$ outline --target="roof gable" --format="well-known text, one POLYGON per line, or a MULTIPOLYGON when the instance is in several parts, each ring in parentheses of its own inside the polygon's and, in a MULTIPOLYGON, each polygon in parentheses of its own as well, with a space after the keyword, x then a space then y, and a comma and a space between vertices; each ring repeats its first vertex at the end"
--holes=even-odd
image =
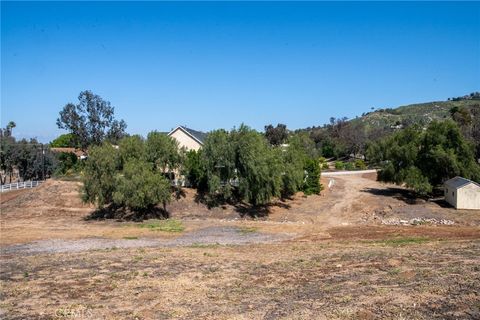
POLYGON ((169 137, 171 135, 178 130, 180 130, 182 131, 189 136, 199 143, 201 145, 203 145, 206 137, 207 135, 206 133, 188 128, 183 126, 178 126, 169 133, 168 132, 169 137))
POLYGON ((467 185, 472 184, 476 185, 476 186, 480 187, 480 185, 477 183, 468 179, 462 177, 456 176, 458 177, 455 177, 446 181, 445 184, 447 186, 457 189, 459 189, 467 185))

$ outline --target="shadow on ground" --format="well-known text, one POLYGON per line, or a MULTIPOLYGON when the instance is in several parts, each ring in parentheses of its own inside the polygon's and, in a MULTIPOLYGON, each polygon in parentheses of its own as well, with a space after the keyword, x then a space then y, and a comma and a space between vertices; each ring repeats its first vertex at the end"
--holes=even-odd
POLYGON ((378 196, 390 197, 404 202, 408 204, 419 204, 427 202, 425 199, 419 197, 412 192, 408 190, 400 188, 391 187, 389 188, 365 188, 360 191, 362 192, 369 193, 378 196))
POLYGON ((164 208, 155 207, 140 211, 133 211, 113 206, 109 206, 104 208, 96 210, 83 219, 85 220, 99 220, 114 219, 120 221, 141 221, 149 219, 168 219, 170 216, 169 212, 163 209, 164 208))

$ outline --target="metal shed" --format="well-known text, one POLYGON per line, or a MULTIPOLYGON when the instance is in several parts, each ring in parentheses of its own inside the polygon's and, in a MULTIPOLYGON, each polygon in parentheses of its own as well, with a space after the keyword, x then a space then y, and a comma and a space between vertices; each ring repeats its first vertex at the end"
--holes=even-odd
POLYGON ((465 178, 456 176, 458 177, 447 180, 444 184, 444 188, 445 200, 457 209, 476 209, 480 210, 480 185, 475 182, 465 178))

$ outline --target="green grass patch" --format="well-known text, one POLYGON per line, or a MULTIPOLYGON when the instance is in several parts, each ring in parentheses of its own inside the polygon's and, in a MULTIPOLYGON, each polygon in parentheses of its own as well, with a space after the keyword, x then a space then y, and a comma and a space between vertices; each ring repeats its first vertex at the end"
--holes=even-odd
POLYGON ((180 232, 184 231, 185 227, 183 225, 181 221, 173 219, 169 219, 165 220, 150 220, 147 222, 139 224, 138 227, 142 228, 146 228, 151 230, 154 231, 175 232, 180 232))
POLYGON ((396 238, 381 240, 374 241, 374 244, 375 243, 388 246, 401 246, 413 244, 421 244, 430 241, 430 239, 425 237, 399 237, 401 238, 396 238))
POLYGON ((123 239, 130 240, 136 240, 139 238, 136 236, 126 236, 124 237, 123 238, 123 239))
POLYGON ((240 227, 239 229, 238 227, 238 232, 242 234, 243 235, 254 233, 258 231, 258 228, 254 227, 240 227))
POLYGON ((221 246, 222 245, 218 243, 210 244, 198 243, 194 243, 189 246, 191 248, 216 248, 221 246))

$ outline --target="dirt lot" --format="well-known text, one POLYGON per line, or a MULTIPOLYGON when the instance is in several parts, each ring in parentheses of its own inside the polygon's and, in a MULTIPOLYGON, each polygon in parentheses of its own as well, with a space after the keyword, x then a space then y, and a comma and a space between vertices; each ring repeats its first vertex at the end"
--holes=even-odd
POLYGON ((227 206, 210 210, 203 205, 195 202, 193 190, 186 190, 184 197, 170 204, 169 209, 179 228, 174 230, 162 229, 162 221, 137 223, 129 222, 85 220, 94 209, 81 203, 78 192, 79 184, 74 182, 50 181, 37 188, 1 197, 1 291, 0 318, 11 319, 41 318, 112 319, 430 319, 480 319, 480 211, 457 211, 440 202, 420 201, 401 188, 377 183, 373 174, 331 177, 322 181, 325 186, 333 179, 333 187, 316 196, 304 197, 300 194, 292 199, 273 203, 268 216, 253 218, 242 208, 227 206))

